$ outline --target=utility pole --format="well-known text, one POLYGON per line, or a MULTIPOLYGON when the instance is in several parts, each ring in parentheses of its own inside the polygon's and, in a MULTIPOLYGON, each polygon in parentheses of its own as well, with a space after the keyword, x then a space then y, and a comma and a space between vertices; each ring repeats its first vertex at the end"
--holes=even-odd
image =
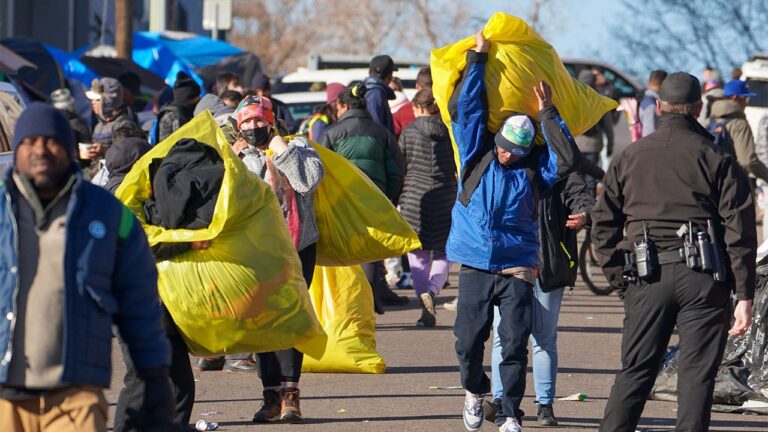
POLYGON ((130 59, 132 56, 132 10, 133 0, 115 0, 115 46, 118 58, 130 59))

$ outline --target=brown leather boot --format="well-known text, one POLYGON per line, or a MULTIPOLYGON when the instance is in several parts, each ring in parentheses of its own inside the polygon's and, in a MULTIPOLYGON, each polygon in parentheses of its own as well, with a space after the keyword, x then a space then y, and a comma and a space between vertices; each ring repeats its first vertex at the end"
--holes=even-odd
POLYGON ((261 409, 254 414, 253 421, 255 423, 262 423, 275 422, 281 420, 281 397, 279 392, 274 390, 263 390, 263 401, 261 409))
POLYGON ((300 391, 296 388, 286 388, 281 390, 280 394, 281 398, 281 410, 280 419, 284 422, 298 422, 302 420, 299 397, 300 399, 300 391))

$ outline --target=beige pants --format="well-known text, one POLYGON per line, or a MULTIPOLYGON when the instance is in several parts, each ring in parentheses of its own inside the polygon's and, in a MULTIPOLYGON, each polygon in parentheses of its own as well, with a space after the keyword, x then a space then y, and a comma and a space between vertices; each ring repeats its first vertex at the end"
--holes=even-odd
POLYGON ((108 405, 101 388, 94 386, 74 386, 51 392, 33 399, 11 401, 0 399, 0 432, 101 432, 106 430, 108 405))

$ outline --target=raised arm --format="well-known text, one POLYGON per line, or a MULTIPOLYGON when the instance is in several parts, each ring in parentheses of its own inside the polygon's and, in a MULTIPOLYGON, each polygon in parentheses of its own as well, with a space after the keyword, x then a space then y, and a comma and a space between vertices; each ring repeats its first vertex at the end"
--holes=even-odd
POLYGON ((476 36, 476 49, 467 52, 467 68, 461 85, 456 111, 456 118, 452 125, 462 167, 483 147, 485 137, 487 133, 487 95, 484 80, 486 63, 488 59, 488 53, 489 42, 483 38, 482 33, 478 32, 476 36))

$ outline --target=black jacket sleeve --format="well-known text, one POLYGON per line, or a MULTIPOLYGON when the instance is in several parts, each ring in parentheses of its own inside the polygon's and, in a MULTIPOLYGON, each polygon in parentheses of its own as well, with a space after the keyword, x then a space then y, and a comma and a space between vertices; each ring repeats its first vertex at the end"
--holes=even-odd
POLYGON ((622 289, 626 288, 626 282, 622 280, 621 272, 624 262, 623 250, 617 248, 624 237, 624 228, 626 217, 623 212, 624 197, 622 192, 617 173, 618 160, 614 160, 604 178, 604 192, 598 200, 592 212, 592 225, 591 238, 594 249, 601 266, 610 284, 615 288, 622 289))
POLYGON ((718 188, 720 192, 718 209, 723 229, 721 234, 733 277, 735 293, 738 300, 747 300, 753 298, 756 281, 756 256, 757 242, 755 210, 750 185, 746 175, 733 158, 725 157, 721 165, 719 183, 718 188))
POLYGON ((562 195, 562 199, 571 214, 576 214, 585 212, 590 213, 595 204, 595 199, 590 192, 582 175, 578 172, 574 172, 567 177, 565 186, 562 195))
POLYGON ((537 115, 543 135, 548 147, 548 159, 540 161, 539 166, 542 181, 545 188, 550 188, 558 179, 562 179, 581 166, 583 158, 575 143, 571 134, 556 108, 553 106, 540 111, 537 115))

